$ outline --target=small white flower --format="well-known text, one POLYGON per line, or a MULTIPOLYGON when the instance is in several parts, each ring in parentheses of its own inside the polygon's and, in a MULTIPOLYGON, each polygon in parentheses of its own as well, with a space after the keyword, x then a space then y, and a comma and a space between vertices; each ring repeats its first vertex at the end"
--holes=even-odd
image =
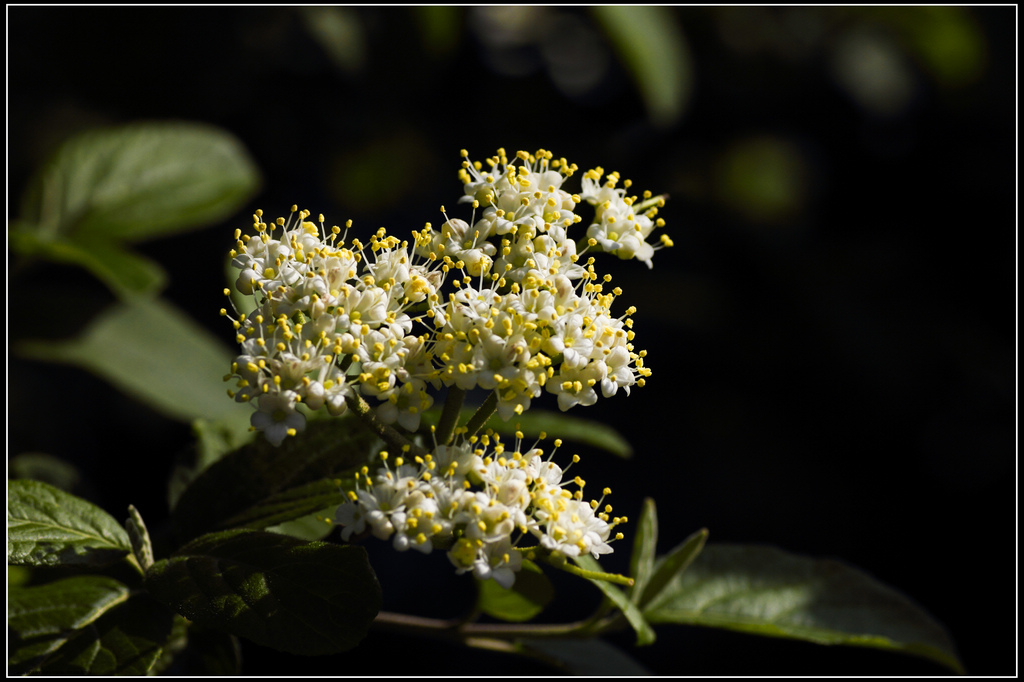
POLYGON ((521 569, 522 561, 522 555, 512 547, 511 542, 507 537, 498 542, 484 545, 480 550, 472 568, 474 577, 479 580, 492 579, 505 589, 510 589, 514 583, 516 573, 521 569))
POLYGON ((251 425, 257 430, 263 432, 267 440, 276 446, 280 445, 288 435, 293 435, 304 430, 307 418, 295 409, 299 395, 293 391, 286 390, 278 393, 269 393, 261 395, 258 399, 258 409, 250 418, 251 425))
POLYGON ((546 531, 540 538, 542 547, 573 557, 589 553, 595 558, 602 554, 614 551, 607 543, 612 527, 606 522, 594 514, 589 504, 575 499, 565 501, 564 508, 549 518, 544 525, 546 531))
POLYGON ((592 362, 582 367, 574 367, 563 364, 560 372, 554 375, 546 384, 548 390, 558 396, 558 403, 560 410, 565 411, 576 405, 588 406, 597 402, 598 397, 595 387, 600 385, 604 378, 602 366, 597 363, 592 362))

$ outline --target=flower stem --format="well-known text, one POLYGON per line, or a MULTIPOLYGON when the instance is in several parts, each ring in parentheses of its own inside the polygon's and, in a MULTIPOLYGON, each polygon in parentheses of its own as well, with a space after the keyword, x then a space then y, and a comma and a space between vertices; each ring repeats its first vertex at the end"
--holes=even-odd
POLYGON ((361 420, 366 425, 383 439, 392 448, 413 455, 424 456, 428 454, 426 450, 413 442, 389 425, 381 422, 370 406, 358 395, 348 395, 345 402, 361 420))
POLYGON ((459 418, 465 395, 465 390, 454 386, 449 388, 442 414, 438 425, 437 434, 437 442, 441 445, 447 445, 451 439, 458 423, 459 418))
POLYGON ((464 437, 468 439, 477 433, 494 413, 497 405, 497 393, 492 391, 480 406, 467 423, 464 437))
POLYGON ((442 620, 391 612, 380 611, 373 623, 373 627, 384 631, 405 632, 459 640, 482 637, 504 639, 512 639, 520 637, 560 637, 579 636, 582 631, 592 632, 596 626, 599 631, 603 624, 597 624, 591 619, 559 624, 495 624, 467 623, 462 619, 442 620))

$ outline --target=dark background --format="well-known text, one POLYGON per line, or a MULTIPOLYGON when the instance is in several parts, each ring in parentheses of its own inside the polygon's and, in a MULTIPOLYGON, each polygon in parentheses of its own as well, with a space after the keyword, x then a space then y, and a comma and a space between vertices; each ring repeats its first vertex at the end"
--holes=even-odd
MULTIPOLYGON (((220 317, 223 254, 254 208, 282 215, 292 203, 369 233, 382 225, 398 235, 439 219, 438 207, 457 203, 459 148, 483 159, 496 149, 547 148, 586 169, 599 164, 671 199, 662 213, 676 247, 658 253, 649 272, 641 263, 610 264, 625 299, 636 305, 635 330, 654 373, 646 388, 573 412, 618 426, 637 449, 631 462, 584 452, 588 479, 611 484, 616 511, 636 518, 644 495, 657 500, 664 552, 701 526, 711 529, 711 541, 774 544, 796 553, 843 559, 906 593, 948 627, 970 674, 1007 675, 1016 672, 1016 400, 1015 8, 692 8, 671 10, 671 20, 685 38, 694 83, 680 116, 654 125, 634 82, 592 13, 582 9, 344 9, 350 37, 324 43, 309 30, 319 19, 292 8, 8 8, 8 12, 8 216, 12 218, 29 175, 67 136, 89 127, 148 119, 198 120, 222 126, 242 139, 264 174, 263 191, 229 223, 142 246, 172 277, 165 295, 230 344, 231 334, 220 317)), ((187 425, 170 423, 81 371, 8 357, 8 451, 44 451, 78 464, 94 483, 94 500, 116 514, 133 502, 154 526, 166 515, 165 474, 190 437, 187 425)), ((682 627, 664 627, 655 646, 632 653, 659 674, 943 674, 929 662, 868 650, 834 648, 682 627)), ((354 658, 294 659, 246 646, 244 673, 414 674, 546 672, 496 654, 465 654, 402 638, 373 634, 354 658)), ((39 265, 8 279, 8 339, 71 334, 112 297, 83 271, 39 265)), ((391 610, 414 592, 449 596, 450 570, 443 558, 393 557, 373 547, 391 610)), ((422 603, 423 615, 455 616, 471 597, 466 581, 456 582, 447 603, 422 603)), ((622 571, 628 550, 622 545, 610 567, 622 571)))

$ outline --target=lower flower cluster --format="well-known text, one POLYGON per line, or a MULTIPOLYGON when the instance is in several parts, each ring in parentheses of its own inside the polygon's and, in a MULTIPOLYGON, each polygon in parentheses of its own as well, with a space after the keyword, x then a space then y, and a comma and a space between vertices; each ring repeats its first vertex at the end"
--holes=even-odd
POLYGON ((367 531, 384 540, 390 539, 397 550, 415 549, 427 554, 436 549, 444 550, 459 574, 471 571, 478 580, 492 579, 507 589, 513 584, 526 544, 571 557, 590 554, 594 557, 613 551, 608 542, 623 538, 612 530, 627 519, 611 516, 611 505, 600 506, 610 490, 604 489, 601 500, 584 501, 584 482, 579 476, 566 479, 566 472, 538 447, 521 452, 522 433, 517 433, 517 449, 509 453, 497 435, 485 434, 455 446, 437 445, 431 453, 408 460, 382 451, 378 468, 365 467, 357 474, 356 490, 349 492, 350 500, 338 508, 336 522, 343 526, 342 536, 345 540, 367 531), (576 485, 574 493, 566 487, 576 485))

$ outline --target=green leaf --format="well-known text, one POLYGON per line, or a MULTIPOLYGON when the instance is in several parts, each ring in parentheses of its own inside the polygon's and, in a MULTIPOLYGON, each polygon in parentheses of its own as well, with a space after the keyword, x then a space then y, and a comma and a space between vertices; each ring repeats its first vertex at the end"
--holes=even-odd
POLYGON ((8 461, 8 478, 13 479, 30 479, 47 483, 66 492, 81 495, 81 489, 88 487, 80 473, 74 465, 67 461, 47 453, 37 452, 27 452, 16 455, 8 461))
POLYGON ((129 588, 113 578, 93 575, 84 575, 64 579, 38 586, 13 588, 8 591, 8 627, 22 639, 28 639, 46 635, 55 635, 82 628, 96 620, 113 607, 126 601, 129 595, 129 588))
POLYGON ((230 633, 278 650, 307 655, 340 653, 354 647, 363 637, 382 604, 380 589, 363 548, 314 542, 307 543, 282 535, 258 531, 239 530, 206 535, 188 544, 169 559, 157 562, 146 576, 146 586, 154 596, 193 622, 230 633))
POLYGON ((15 633, 9 633, 8 640, 8 675, 27 675, 38 671, 49 656, 67 642, 67 636, 61 635, 44 635, 25 641, 21 640, 15 633))
POLYGON ((180 122, 154 122, 84 132, 65 142, 31 182, 24 198, 21 218, 39 225, 42 240, 68 235, 135 241, 174 233, 219 221, 234 213, 257 189, 260 176, 251 158, 238 140, 223 130, 204 124, 180 122))
POLYGON ((36 665, 39 673, 50 675, 144 675, 149 673, 172 641, 174 617, 172 613, 144 593, 133 594, 126 602, 103 614, 99 619, 74 632, 65 640, 58 641, 56 648, 43 657, 36 665))
POLYGON ((634 579, 634 583, 629 593, 631 603, 639 603, 640 598, 650 578, 653 573, 658 535, 657 514, 654 500, 650 498, 645 498, 634 541, 633 549, 630 560, 630 574, 634 579))
POLYGON ((27 480, 8 481, 8 564, 40 566, 66 565, 71 564, 98 566, 109 564, 122 558, 130 552, 130 543, 126 532, 109 514, 88 502, 42 482, 27 480))
POLYGON ((98 576, 78 576, 39 586, 15 588, 8 591, 9 673, 24 674, 37 670, 53 652, 60 648, 78 630, 88 625, 116 606, 126 601, 129 595, 128 587, 111 578, 98 576))
POLYGON ((687 569, 697 557, 704 547, 708 534, 707 529, 701 529, 691 535, 666 556, 660 558, 654 565, 654 572, 645 588, 638 593, 642 596, 636 602, 642 608, 653 600, 671 583, 679 578, 687 569))
POLYGON ((15 349, 20 355, 39 360, 72 364, 92 372, 170 418, 187 421, 202 417, 231 425, 232 430, 247 430, 251 409, 228 399, 222 377, 230 371, 232 357, 227 348, 170 303, 157 299, 127 301, 114 306, 97 317, 79 338, 69 341, 52 342, 32 341, 20 345, 15 349))
POLYGON ((377 439, 354 418, 346 417, 311 421, 300 436, 286 439, 281 446, 275 447, 262 437, 217 461, 198 476, 179 498, 172 517, 180 539, 187 540, 206 532, 233 527, 238 524, 249 526, 272 525, 329 507, 338 492, 336 483, 333 492, 323 479, 332 477, 344 470, 364 463, 377 439))
POLYGON ((523 560, 522 568, 519 572, 511 589, 505 589, 493 580, 475 581, 478 588, 477 608, 482 612, 495 618, 510 622, 522 622, 530 620, 541 612, 554 597, 554 589, 550 581, 536 564, 527 560, 523 560))
POLYGON ((159 265, 125 248, 121 242, 142 240, 187 230, 221 220, 234 213, 255 190, 259 182, 258 171, 238 141, 225 132, 204 124, 176 123, 137 124, 87 132, 68 140, 33 178, 22 201, 22 218, 9 224, 8 241, 12 250, 21 254, 84 267, 123 298, 156 293, 165 285, 167 276, 159 265))
POLYGON ((288 521, 266 527, 265 530, 272 532, 288 535, 306 541, 323 540, 336 527, 333 518, 338 505, 336 504, 328 508, 288 521))
POLYGON ((146 674, 162 651, 170 633, 171 613, 145 595, 130 596, 130 588, 111 578, 100 576, 78 576, 39 586, 11 589, 8 597, 9 651, 9 672, 20 674, 39 672, 46 674, 146 674))
POLYGON ((69 236, 56 239, 45 239, 39 233, 11 230, 9 234, 9 244, 13 250, 25 256, 32 256, 55 262, 76 265, 84 268, 107 285, 113 291, 123 298, 132 295, 151 295, 162 289, 166 283, 166 274, 160 265, 109 240, 69 236))
POLYGON ((133 555, 142 570, 146 571, 154 563, 154 557, 151 539, 145 524, 141 516, 134 505, 129 505, 129 517, 126 522, 125 527, 130 540, 133 555))
POLYGON ((599 639, 550 638, 546 639, 523 638, 517 641, 517 646, 534 655, 540 654, 542 659, 572 675, 603 677, 616 676, 651 676, 650 671, 616 647, 599 639))
POLYGON ((693 84, 693 68, 686 40, 670 8, 658 6, 596 6, 592 10, 618 52, 620 57, 632 74, 647 108, 649 117, 655 125, 666 127, 679 120, 687 105, 693 84))
POLYGON ((903 595, 854 568, 832 560, 819 560, 793 555, 772 547, 714 545, 707 547, 685 573, 678 575, 644 608, 644 614, 651 623, 676 623, 723 628, 761 635, 792 638, 825 644, 839 644, 872 647, 922 656, 963 673, 952 643, 942 626, 903 595))
MULTIPOLYGON (((656 638, 655 633, 637 606, 631 602, 625 592, 609 582, 602 580, 589 579, 605 596, 612 604, 620 609, 627 620, 637 633, 637 646, 652 644, 656 638)), ((575 563, 585 570, 601 572, 602 568, 598 562, 589 555, 582 555, 573 559, 575 563)))

